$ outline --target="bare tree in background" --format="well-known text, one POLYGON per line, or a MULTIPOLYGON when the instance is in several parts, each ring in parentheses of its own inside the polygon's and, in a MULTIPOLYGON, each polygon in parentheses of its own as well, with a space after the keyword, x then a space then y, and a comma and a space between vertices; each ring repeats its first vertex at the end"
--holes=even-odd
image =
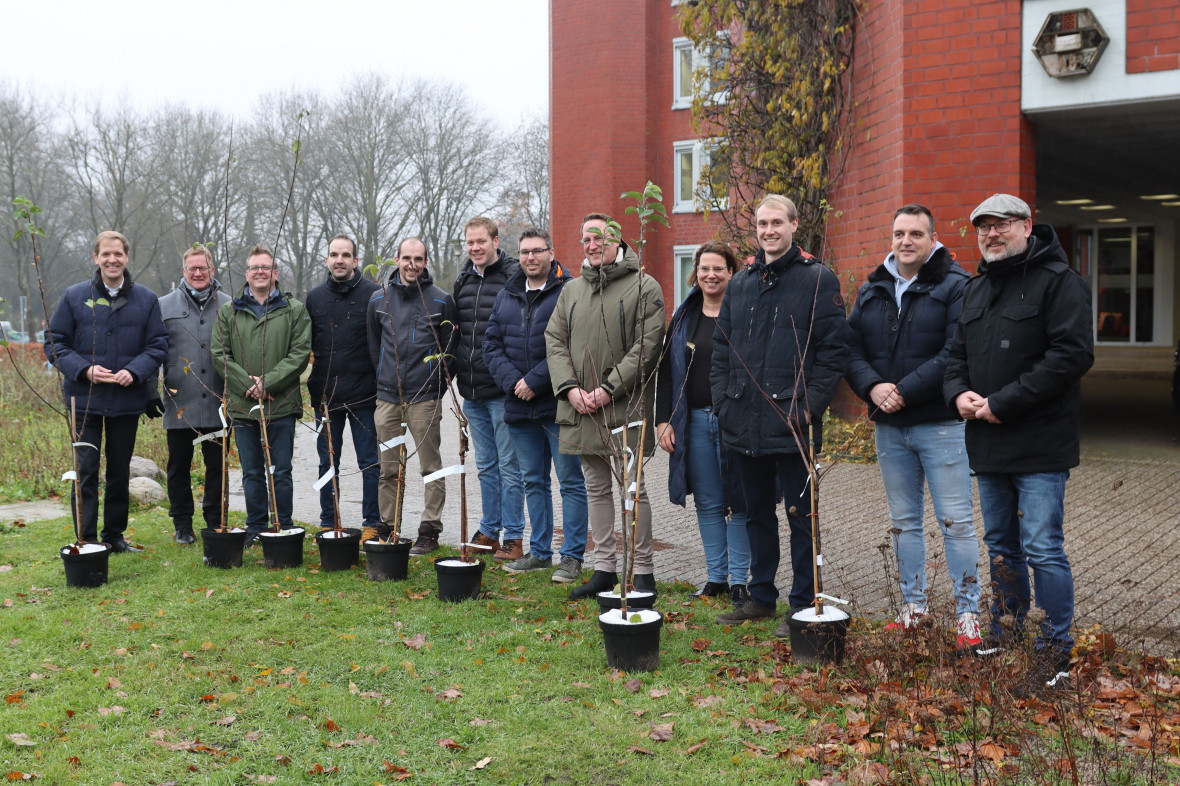
POLYGON ((503 217, 501 221, 503 234, 507 236, 502 241, 506 250, 515 253, 520 232, 530 227, 548 231, 549 217, 549 132, 547 119, 538 117, 522 121, 505 139, 503 146, 505 157, 503 163, 508 180, 499 193, 498 203, 503 217))

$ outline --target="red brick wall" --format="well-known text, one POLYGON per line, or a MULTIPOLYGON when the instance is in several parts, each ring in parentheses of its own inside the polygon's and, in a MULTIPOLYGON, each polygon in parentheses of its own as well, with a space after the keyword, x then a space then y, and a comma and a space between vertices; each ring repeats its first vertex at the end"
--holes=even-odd
POLYGON ((1126 70, 1128 74, 1180 69, 1180 5, 1174 0, 1126 0, 1126 70))
MULTIPOLYGON (((578 243, 579 220, 590 211, 607 212, 621 222, 626 240, 638 238, 638 222, 623 212, 630 203, 619 200, 620 193, 641 190, 649 179, 665 190, 665 205, 673 202, 673 142, 699 137, 692 129, 691 109, 672 110, 673 40, 681 35, 674 8, 667 2, 638 2, 574 3, 552 0, 550 7, 551 31, 550 161, 551 181, 551 228, 558 257, 576 271, 582 257, 578 243), (595 29, 612 31, 606 35, 592 35, 595 29)), ((668 214, 670 227, 650 230, 644 260, 648 271, 661 281, 669 316, 675 307, 672 246, 700 243, 715 237, 716 219, 705 221, 701 214, 668 214)))
POLYGON ((967 220, 971 210, 989 194, 1004 190, 1035 204, 1035 127, 1020 113, 1021 7, 1019 0, 881 0, 864 7, 857 34, 853 83, 857 103, 851 152, 829 200, 839 214, 830 221, 828 258, 837 264, 843 277, 852 272, 858 284, 889 251, 890 219, 895 209, 906 202, 922 202, 934 212, 940 239, 971 269, 979 252, 967 220))

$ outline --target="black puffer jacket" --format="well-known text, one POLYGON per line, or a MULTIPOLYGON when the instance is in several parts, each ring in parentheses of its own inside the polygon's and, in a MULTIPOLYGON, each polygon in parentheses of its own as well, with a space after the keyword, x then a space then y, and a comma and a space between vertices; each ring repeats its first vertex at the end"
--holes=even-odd
POLYGON ((861 287, 848 321, 852 334, 851 357, 847 379, 852 390, 869 405, 869 415, 875 421, 897 427, 957 418, 957 412, 946 405, 941 391, 949 347, 960 313, 965 285, 969 277, 944 246, 938 245, 903 295, 900 314, 894 294, 896 280, 884 263, 878 267, 861 287), (870 398, 870 390, 879 383, 895 383, 906 405, 896 413, 886 413, 876 409, 870 398))
POLYGON ((307 384, 312 406, 318 411, 326 400, 330 409, 358 409, 375 407, 376 374, 367 346, 366 314, 371 297, 381 287, 366 279, 357 268, 352 278, 340 283, 329 274, 326 281, 310 290, 305 302, 312 324, 313 365, 307 384))
POLYGON ((445 394, 447 383, 443 360, 450 361, 454 343, 454 327, 457 317, 451 296, 433 283, 428 270, 423 270, 414 284, 404 284, 396 271, 387 286, 373 294, 369 302, 367 314, 367 341, 370 358, 377 371, 377 399, 393 403, 414 403, 439 399, 445 394))
POLYGON ((724 446, 748 456, 799 452, 799 444, 806 445, 805 407, 811 412, 817 444, 821 439, 821 418, 847 368, 849 337, 838 280, 832 271, 793 244, 786 254, 769 264, 760 250, 753 265, 737 273, 728 285, 718 320, 710 378, 714 408, 719 421, 724 446))
POLYGON ((992 263, 981 263, 978 274, 968 282, 959 323, 950 347, 944 387, 945 401, 953 406, 958 395, 970 390, 986 398, 1000 425, 973 418, 966 423, 966 442, 971 468, 976 472, 1026 473, 1064 471, 1079 464, 1080 379, 1093 363, 1093 333, 1090 286, 1072 269, 1051 225, 1036 224, 1025 253, 992 263))
POLYGON ((484 358, 501 391, 505 394, 504 420, 509 423, 541 419, 555 420, 557 405, 550 378, 546 354, 545 330, 552 315, 562 288, 571 277, 558 262, 554 259, 545 287, 538 291, 525 291, 526 274, 519 269, 509 280, 497 298, 484 341, 484 358), (515 384, 522 378, 536 396, 526 402, 514 394, 515 384))
POLYGON ((458 338, 455 366, 458 391, 464 399, 483 399, 504 396, 488 369, 483 358, 483 340, 497 295, 511 276, 520 269, 518 260, 499 250, 497 259, 486 267, 482 276, 476 271, 473 263, 468 259, 453 286, 453 299, 459 314, 458 338))

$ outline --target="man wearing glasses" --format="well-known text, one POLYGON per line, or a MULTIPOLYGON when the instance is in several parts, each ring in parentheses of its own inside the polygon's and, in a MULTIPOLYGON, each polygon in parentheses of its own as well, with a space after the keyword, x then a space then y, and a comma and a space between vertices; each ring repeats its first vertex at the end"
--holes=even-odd
POLYGON ((587 534, 587 500, 579 456, 560 453, 559 429, 555 419, 557 407, 546 357, 545 330, 563 288, 571 278, 554 257, 548 232, 529 228, 521 234, 519 245, 521 269, 511 276, 496 299, 484 339, 484 357, 488 370, 506 395, 503 414, 518 456, 531 523, 530 552, 505 565, 506 572, 517 573, 548 569, 551 565, 554 512, 550 489, 551 461, 557 473, 562 499, 563 533, 560 565, 550 578, 557 583, 569 583, 580 579, 587 534))
MULTIPOLYGON (((148 412, 163 413, 167 440, 167 489, 177 544, 194 543, 193 523, 194 505, 190 474, 194 451, 194 440, 221 429, 223 424, 219 410, 223 388, 220 369, 213 361, 210 345, 219 309, 231 300, 214 277, 212 257, 207 248, 199 245, 186 250, 182 258, 182 280, 173 291, 159 298, 160 312, 169 336, 168 354, 164 364, 162 397, 148 402, 148 412)), ((208 527, 220 527, 223 495, 222 474, 222 441, 215 436, 200 442, 204 466, 203 518, 208 527)))
POLYGON ((278 269, 271 251, 255 245, 247 255, 246 284, 240 295, 220 309, 213 339, 213 356, 216 367, 225 373, 227 409, 233 420, 234 434, 242 466, 247 518, 247 546, 253 543, 270 523, 267 473, 273 476, 275 515, 282 529, 292 527, 292 463, 295 423, 303 411, 300 376, 308 364, 311 344, 311 323, 304 305, 278 288, 278 269), (269 468, 262 437, 269 447, 269 468))
POLYGON ((1071 468, 1079 464, 1080 379, 1094 362, 1090 288, 1072 269, 1051 225, 1032 223, 1029 205, 1013 195, 996 194, 983 201, 971 214, 982 256, 977 275, 968 283, 958 326, 951 344, 944 386, 945 398, 967 422, 965 439, 971 468, 976 474, 992 577, 993 598, 990 637, 975 652, 989 655, 1011 641, 1013 631, 1004 632, 1000 619, 1009 614, 1016 620, 1015 636, 1020 637, 1030 603, 1029 567, 1033 575, 1037 605, 1046 612, 1022 693, 1040 693, 1065 687, 1069 673, 1074 596, 1073 576, 1064 549, 1063 525, 1065 486, 1071 468))
MULTIPOLYGON (((585 256, 580 277, 563 287, 545 332, 549 372, 557 403, 556 421, 560 424, 560 453, 581 456, 588 507, 589 524, 595 544, 595 567, 589 582, 571 591, 570 600, 594 597, 598 592, 610 590, 618 581, 615 528, 619 509, 614 503, 613 489, 621 477, 627 498, 638 498, 635 543, 634 589, 655 592, 651 513, 644 482, 635 489, 640 434, 644 435, 643 452, 646 457, 654 448, 653 389, 665 328, 664 303, 658 282, 643 271, 636 253, 618 236, 618 225, 603 213, 591 213, 582 220, 581 241, 585 256), (645 430, 639 426, 644 419, 650 424, 645 430)), ((627 510, 637 507, 627 501, 627 510)))

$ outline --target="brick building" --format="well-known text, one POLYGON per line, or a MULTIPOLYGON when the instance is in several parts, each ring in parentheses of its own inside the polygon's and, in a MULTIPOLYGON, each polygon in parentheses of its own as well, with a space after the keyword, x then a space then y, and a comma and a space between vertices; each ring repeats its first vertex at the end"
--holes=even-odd
MULTIPOLYGON (((1075 0, 872 0, 857 21, 852 87, 858 103, 850 155, 829 199, 840 216, 829 225, 828 258, 861 281, 889 250, 889 225, 894 208, 916 200, 932 207, 941 238, 970 269, 979 255, 966 217, 981 198, 998 191, 1013 192, 1032 204, 1037 221, 1053 224, 1077 267, 1093 284, 1097 370, 1167 372, 1180 330, 1180 278, 1176 274, 1180 187, 1180 6, 1175 0, 1092 0, 1083 14, 1075 0), (1051 76, 1048 69, 1084 70, 1098 36, 1107 40, 1088 74, 1051 76)), ((684 73, 693 55, 676 22, 675 0, 551 0, 551 226, 560 260, 580 259, 576 235, 581 216, 594 209, 622 215, 618 195, 652 180, 663 187, 672 227, 652 234, 646 256, 649 271, 661 281, 670 309, 685 295, 685 265, 696 245, 712 236, 715 228, 681 192, 707 152, 693 133, 684 73)), ((631 217, 622 222, 626 239, 638 233, 631 217)))

